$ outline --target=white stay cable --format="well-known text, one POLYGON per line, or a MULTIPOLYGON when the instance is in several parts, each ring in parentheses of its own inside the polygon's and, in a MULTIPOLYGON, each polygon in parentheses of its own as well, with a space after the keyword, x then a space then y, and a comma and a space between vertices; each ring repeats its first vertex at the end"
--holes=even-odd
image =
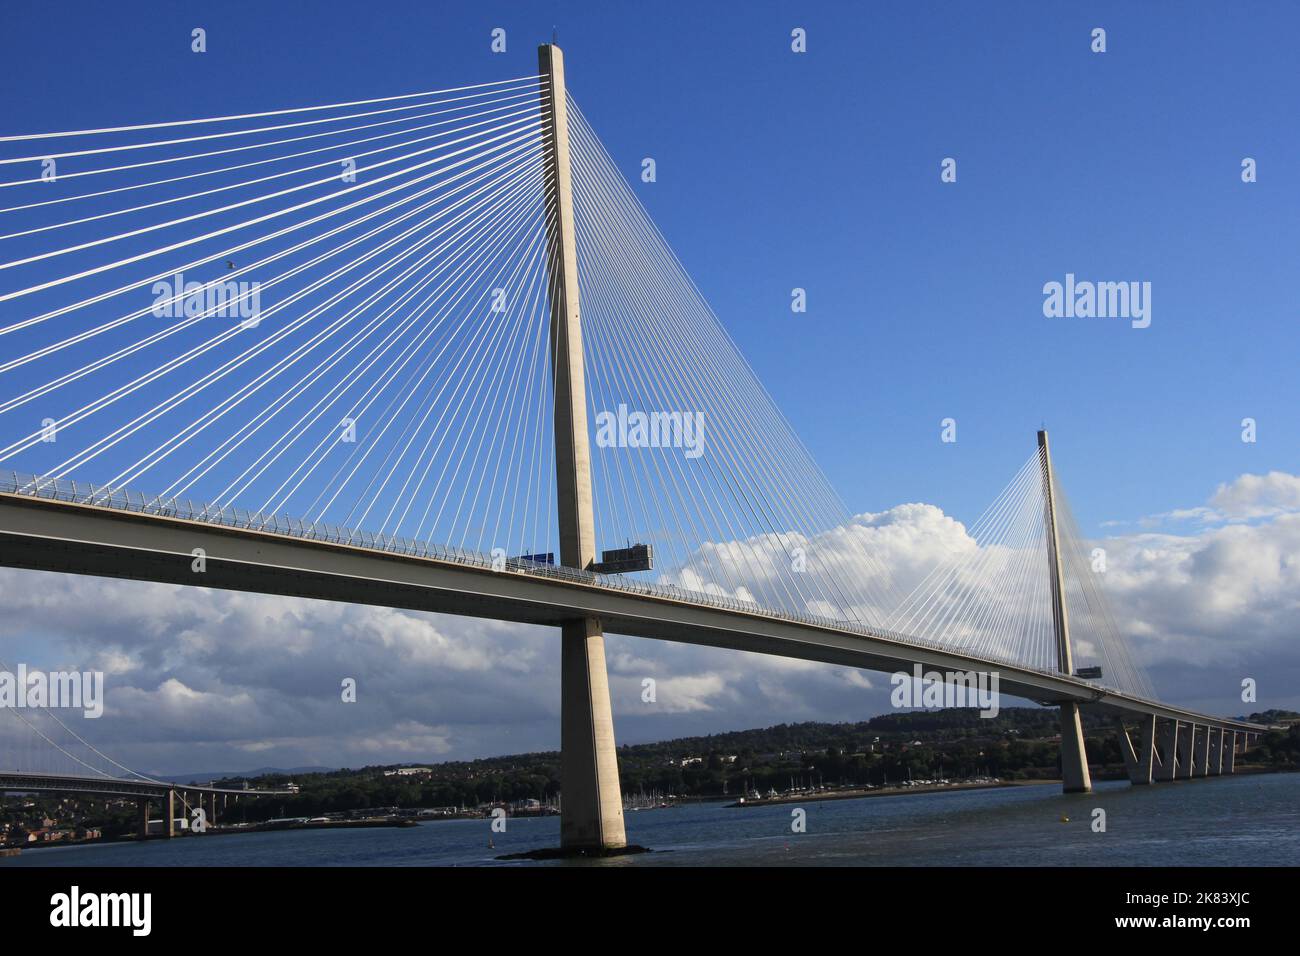
MULTIPOLYGON (((391 97, 301 108, 200 119, 72 131, 0 136, 0 142, 26 141, 75 136, 94 135, 203 124, 238 121, 278 115, 286 115, 431 96, 447 93, 513 84, 541 77, 519 77, 511 79, 426 93, 407 94, 391 97)), ((146 148, 202 139, 258 133, 289 127, 283 125, 214 134, 205 137, 111 147, 101 150, 87 150, 75 153, 53 154, 56 158, 69 155, 79 155, 125 149, 146 148)), ((371 114, 357 114, 352 116, 336 117, 312 121, 313 123, 336 122, 371 114)), ((14 158, 0 161, 4 163, 38 161, 51 154, 44 156, 14 158)), ((409 109, 414 107, 406 106, 393 109, 409 109)))

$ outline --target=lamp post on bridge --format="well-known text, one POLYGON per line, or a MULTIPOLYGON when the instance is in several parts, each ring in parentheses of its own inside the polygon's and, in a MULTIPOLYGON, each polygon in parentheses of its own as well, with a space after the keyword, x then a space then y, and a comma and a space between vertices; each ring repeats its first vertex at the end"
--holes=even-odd
MULTIPOLYGON (((543 144, 551 150, 545 165, 546 189, 552 200, 547 217, 549 257, 550 350, 554 381, 554 424, 560 564, 587 570, 596 559, 587 411, 563 56, 557 45, 545 44, 538 48, 542 108, 551 114, 543 123, 543 144)), ((625 848, 626 841, 601 621, 594 618, 578 618, 561 624, 561 771, 562 779, 561 846, 573 850, 625 848)))
MULTIPOLYGON (((1045 501, 1045 525, 1051 586, 1053 622, 1057 645, 1058 669, 1067 676, 1073 673, 1072 655, 1069 634, 1068 610, 1065 596, 1055 506, 1054 483, 1047 432, 1041 429, 1037 434, 1042 463, 1043 492, 1045 501)), ((1061 726, 1061 757, 1064 793, 1086 793, 1091 791, 1090 774, 1087 761, 1078 702, 1068 701, 1060 704, 1061 726)))

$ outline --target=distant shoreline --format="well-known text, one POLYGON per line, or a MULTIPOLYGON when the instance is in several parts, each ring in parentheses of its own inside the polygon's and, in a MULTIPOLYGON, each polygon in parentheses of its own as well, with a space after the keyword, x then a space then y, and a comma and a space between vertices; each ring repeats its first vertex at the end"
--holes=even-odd
MULTIPOLYGON (((373 819, 279 823, 266 822, 241 826, 228 826, 214 825, 205 833, 200 835, 187 829, 178 831, 173 838, 181 839, 240 834, 320 829, 397 828, 418 827, 419 821, 408 818, 371 818, 373 819)), ((16 856, 20 851, 44 850, 65 847, 80 847, 149 843, 168 839, 164 834, 151 834, 142 839, 137 834, 124 834, 114 837, 77 840, 62 840, 3 846, 0 850, 17 852, 3 854, 16 856)))
POLYGON ((749 808, 766 806, 892 796, 1029 786, 1054 784, 1060 786, 1061 780, 1039 780, 1000 781, 995 783, 979 783, 882 788, 845 790, 797 795, 784 795, 771 798, 737 801, 727 804, 727 808, 749 808))

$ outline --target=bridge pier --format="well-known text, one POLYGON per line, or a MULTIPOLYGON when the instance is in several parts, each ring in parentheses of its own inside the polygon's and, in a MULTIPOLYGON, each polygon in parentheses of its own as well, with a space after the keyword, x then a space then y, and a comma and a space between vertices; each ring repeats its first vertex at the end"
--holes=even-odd
POLYGON ((562 776, 561 845, 567 849, 611 849, 626 846, 626 840, 603 638, 600 621, 587 619, 563 624, 562 645, 561 772, 562 776))
POLYGON ((1190 779, 1194 772, 1194 757, 1195 749, 1194 745, 1196 726, 1194 723, 1180 726, 1178 745, 1178 761, 1176 779, 1190 779))
POLYGON ((1081 722, 1079 707, 1074 701, 1060 705, 1061 721, 1061 756, 1063 787, 1064 793, 1087 793, 1091 791, 1091 783, 1081 722))
POLYGON ((150 801, 149 797, 145 796, 137 797, 138 823, 138 827, 137 831, 138 839, 143 841, 148 838, 148 821, 150 801))
POLYGON ((1235 760, 1237 748, 1238 731, 1232 731, 1226 756, 1227 774, 1235 774, 1235 760))
POLYGON ((1197 770, 1199 776, 1209 776, 1210 740, 1211 728, 1207 726, 1202 728, 1202 734, 1199 743, 1197 770))
MULTIPOLYGON (((596 561, 595 527, 591 477, 584 361, 563 55, 555 44, 544 44, 538 50, 542 106, 551 113, 543 128, 543 140, 550 154, 545 167, 546 190, 553 198, 547 218, 547 234, 553 248, 549 263, 550 350, 554 387, 554 429, 560 561, 564 566, 586 570, 596 561)), ((581 851, 618 849, 627 846, 601 621, 594 618, 580 618, 563 623, 561 629, 561 845, 564 850, 581 851)))
POLYGON ((1142 720, 1139 730, 1138 750, 1135 750, 1132 740, 1122 718, 1117 720, 1120 748, 1131 783, 1135 785, 1147 785, 1152 784, 1155 758, 1155 715, 1146 715, 1142 720))
POLYGON ((1209 760, 1209 775, 1216 776, 1222 774, 1223 741, 1225 732, 1223 728, 1212 728, 1211 733, 1211 742, 1209 760))
POLYGON ((217 821, 217 794, 212 792, 209 796, 209 811, 207 821, 209 825, 215 825, 217 821))
POLYGON ((166 795, 165 806, 166 815, 163 824, 163 831, 166 839, 172 839, 175 835, 174 831, 175 805, 176 790, 173 788, 169 788, 166 795))
POLYGON ((1175 720, 1160 720, 1159 725, 1159 733, 1161 760, 1160 766, 1155 776, 1156 780, 1163 782, 1174 781, 1177 777, 1179 730, 1179 723, 1175 720))

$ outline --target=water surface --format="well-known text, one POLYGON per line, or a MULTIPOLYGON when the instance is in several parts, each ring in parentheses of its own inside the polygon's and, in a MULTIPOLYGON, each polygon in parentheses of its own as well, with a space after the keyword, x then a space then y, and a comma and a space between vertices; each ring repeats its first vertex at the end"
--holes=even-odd
MULTIPOLYGON (((594 862, 606 866, 1042 865, 1047 866, 1300 865, 1300 773, 1215 778, 1144 787, 1105 781, 1089 795, 1063 795, 1052 785, 806 803, 806 833, 791 831, 793 805, 740 809, 710 804, 626 813, 628 838, 657 852, 594 862), (1093 809, 1106 811, 1106 832, 1092 831, 1093 809)), ((576 864, 501 862, 498 855, 559 844, 559 818, 508 819, 506 833, 490 834, 488 821, 432 821, 411 828, 273 832, 25 851, 20 857, 0 860, 0 866, 427 866, 432 865, 523 866, 576 864)))

